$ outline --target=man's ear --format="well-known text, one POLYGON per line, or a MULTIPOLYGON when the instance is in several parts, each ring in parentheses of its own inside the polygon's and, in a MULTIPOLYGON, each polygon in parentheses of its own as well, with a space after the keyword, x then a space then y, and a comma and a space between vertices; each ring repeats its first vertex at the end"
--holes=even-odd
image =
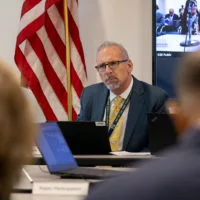
POLYGON ((133 64, 131 60, 130 59, 126 62, 128 62, 128 71, 130 74, 133 70, 133 64))

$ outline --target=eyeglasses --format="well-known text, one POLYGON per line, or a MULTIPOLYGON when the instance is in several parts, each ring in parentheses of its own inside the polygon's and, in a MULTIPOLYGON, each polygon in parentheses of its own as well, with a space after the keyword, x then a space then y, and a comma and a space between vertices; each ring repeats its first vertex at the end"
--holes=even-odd
POLYGON ((116 68, 120 63, 126 62, 129 60, 127 59, 123 60, 117 61, 106 62, 108 63, 103 63, 99 65, 95 66, 95 68, 96 68, 99 73, 100 71, 100 73, 105 71, 106 70, 106 66, 110 66, 108 67, 112 70, 116 68))

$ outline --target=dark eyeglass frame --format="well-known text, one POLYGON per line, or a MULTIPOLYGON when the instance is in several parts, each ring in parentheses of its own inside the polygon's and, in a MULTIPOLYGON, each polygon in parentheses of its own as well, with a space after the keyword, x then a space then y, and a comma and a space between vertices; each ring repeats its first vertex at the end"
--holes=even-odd
POLYGON ((106 66, 110 66, 108 67, 113 70, 114 69, 121 63, 126 62, 130 59, 123 59, 125 60, 113 61, 109 62, 100 64, 100 65, 95 66, 95 67, 98 72, 102 72, 105 71, 106 67, 106 66))

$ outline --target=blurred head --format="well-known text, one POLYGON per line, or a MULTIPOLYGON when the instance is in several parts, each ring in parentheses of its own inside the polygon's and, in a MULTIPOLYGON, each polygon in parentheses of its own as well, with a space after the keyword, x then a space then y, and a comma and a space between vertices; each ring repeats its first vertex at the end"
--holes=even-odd
POLYGON ((32 155, 32 150, 34 137, 36 132, 32 116, 29 105, 15 77, 9 70, 10 67, 1 61, 0 62, 0 128, 0 191, 0 197, 3 199, 7 199, 11 191, 13 184, 18 180, 21 170, 21 166, 25 163, 28 158, 30 159, 32 155))
POLYGON ((182 125, 182 129, 188 128, 193 126, 198 123, 200 123, 200 108, 199 104, 200 96, 200 51, 195 52, 191 53, 184 58, 179 66, 178 70, 176 86, 177 94, 178 98, 177 107, 177 117, 176 121, 180 122, 179 123, 178 128, 182 125))
POLYGON ((192 7, 191 12, 192 14, 196 14, 197 12, 197 7, 193 6, 195 7, 192 7))
POLYGON ((180 9, 179 11, 180 15, 183 15, 184 13, 184 9, 180 9))
POLYGON ((100 76, 105 85, 114 93, 118 95, 125 91, 128 87, 130 83, 132 78, 131 74, 133 67, 132 61, 130 60, 127 52, 123 46, 119 44, 112 42, 105 42, 98 48, 97 53, 97 55, 96 60, 97 64, 96 68, 99 73, 100 76))
POLYGON ((169 9, 169 14, 172 15, 174 14, 174 9, 170 8, 172 9, 169 9))

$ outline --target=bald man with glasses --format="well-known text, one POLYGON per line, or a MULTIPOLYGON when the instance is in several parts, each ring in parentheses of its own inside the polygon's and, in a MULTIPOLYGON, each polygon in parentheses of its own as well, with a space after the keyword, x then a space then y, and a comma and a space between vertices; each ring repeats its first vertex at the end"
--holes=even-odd
POLYGON ((112 151, 122 151, 136 152, 143 151, 148 147, 147 126, 147 113, 162 113, 166 112, 164 104, 168 97, 166 93, 162 89, 154 87, 148 84, 138 80, 131 74, 133 67, 132 61, 131 61, 125 48, 120 44, 112 42, 105 42, 97 49, 97 59, 96 57, 97 64, 95 67, 99 74, 102 80, 102 83, 92 85, 84 89, 81 98, 81 110, 77 120, 82 121, 105 121, 109 128, 108 134, 109 136, 112 151))

